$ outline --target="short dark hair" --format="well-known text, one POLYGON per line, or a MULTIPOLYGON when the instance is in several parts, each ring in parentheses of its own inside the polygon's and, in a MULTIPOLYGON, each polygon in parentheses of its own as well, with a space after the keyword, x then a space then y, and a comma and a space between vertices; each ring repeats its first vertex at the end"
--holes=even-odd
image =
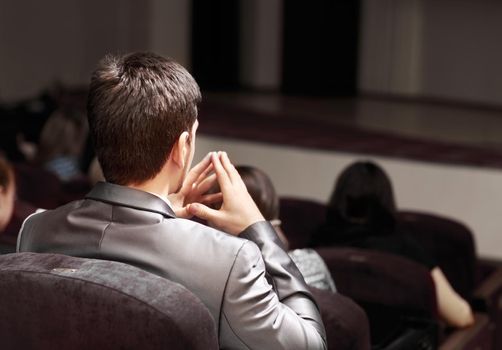
POLYGON ((274 220, 279 218, 279 198, 271 180, 266 173, 255 167, 241 165, 236 167, 236 169, 240 175, 251 197, 266 220, 274 220))
POLYGON ((156 176, 168 158, 174 144, 182 133, 190 130, 197 117, 197 105, 201 99, 200 89, 196 82, 186 69, 171 59, 160 56, 153 53, 144 52, 118 56, 109 55, 102 59, 92 75, 87 106, 90 132, 97 156, 107 181, 122 185, 142 183, 156 176))

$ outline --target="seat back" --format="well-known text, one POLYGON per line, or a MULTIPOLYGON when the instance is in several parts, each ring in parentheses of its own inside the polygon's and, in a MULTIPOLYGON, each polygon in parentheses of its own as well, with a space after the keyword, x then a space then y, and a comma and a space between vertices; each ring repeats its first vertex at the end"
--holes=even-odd
POLYGON ((304 248, 308 246, 313 234, 326 219, 326 206, 320 202, 304 199, 283 197, 285 198, 280 198, 280 218, 282 222, 282 228, 290 244, 290 249, 295 249, 304 248))
POLYGON ((62 188, 62 184, 56 175, 40 167, 39 167, 25 163, 16 163, 14 167, 17 189, 17 196, 23 200, 30 203, 38 208, 51 209, 55 208, 61 204, 62 188))
POLYGON ((328 346, 328 350, 335 349, 370 350, 370 333, 369 322, 367 316, 362 308, 349 298, 339 293, 333 293, 329 291, 310 287, 310 290, 320 308, 322 318, 326 331, 328 346))
POLYGON ((410 211, 403 211, 398 214, 398 221, 402 231, 412 235, 415 240, 434 258, 438 265, 444 273, 455 290, 467 300, 471 300, 476 278, 476 265, 475 244, 473 235, 469 228, 463 224, 455 220, 434 214, 410 211))
POLYGON ((338 290, 358 302, 377 304, 403 309, 420 316, 437 317, 437 304, 434 284, 429 271, 420 264, 398 256, 385 253, 353 248, 324 247, 315 249, 326 263, 336 283, 338 290))
POLYGON ((117 262, 78 258, 55 254, 18 253, 0 256, 0 349, 113 349, 117 348, 166 349, 218 349, 216 326, 209 312, 199 299, 181 285, 129 265, 117 262))
POLYGON ((422 265, 401 257, 389 254, 354 248, 344 248, 324 247, 315 249, 324 260, 334 279, 339 292, 349 297, 362 306, 368 316, 371 329, 371 341, 374 346, 387 344, 397 336, 403 329, 403 325, 407 324, 409 318, 418 318, 432 321, 437 319, 437 303, 434 284, 429 271, 422 265))

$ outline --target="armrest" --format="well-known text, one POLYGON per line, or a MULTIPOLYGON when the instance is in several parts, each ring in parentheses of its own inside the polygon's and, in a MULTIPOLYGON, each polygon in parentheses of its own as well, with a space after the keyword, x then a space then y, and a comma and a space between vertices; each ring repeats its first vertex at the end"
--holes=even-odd
POLYGON ((495 310, 498 298, 502 293, 502 269, 500 266, 484 280, 476 289, 473 294, 473 303, 476 309, 480 311, 485 311, 491 313, 491 311, 495 310))
POLYGON ((460 329, 455 331, 450 335, 446 339, 439 347, 440 350, 456 350, 473 349, 473 348, 482 350, 487 349, 492 349, 493 343, 494 328, 486 314, 476 313, 475 316, 475 324, 465 329, 460 329))
POLYGON ((343 349, 368 350, 371 348, 370 341, 370 328, 368 318, 366 314, 362 308, 349 298, 339 293, 335 293, 325 290, 309 287, 320 308, 327 335, 328 349, 343 349))

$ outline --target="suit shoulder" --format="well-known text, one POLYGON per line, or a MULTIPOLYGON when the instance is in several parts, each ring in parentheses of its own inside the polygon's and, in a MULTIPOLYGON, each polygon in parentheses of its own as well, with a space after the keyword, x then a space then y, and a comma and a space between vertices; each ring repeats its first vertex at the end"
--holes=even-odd
POLYGON ((178 218, 164 220, 162 224, 166 232, 177 232, 178 234, 186 236, 187 238, 192 237, 195 239, 201 239, 207 242, 208 240, 227 247, 231 246, 238 251, 249 240, 232 235, 200 223, 190 220, 178 218))
POLYGON ((53 209, 47 209, 40 208, 34 213, 28 216, 25 220, 25 222, 33 222, 46 219, 63 214, 65 214, 78 207, 82 204, 83 200, 76 200, 78 201, 73 201, 53 209))
POLYGON ((67 215, 71 210, 80 205, 81 201, 74 201, 61 206, 54 209, 47 210, 39 208, 35 212, 31 214, 24 220, 19 232, 18 241, 19 242, 22 233, 36 227, 43 226, 43 222, 44 223, 57 220, 59 217, 67 215))

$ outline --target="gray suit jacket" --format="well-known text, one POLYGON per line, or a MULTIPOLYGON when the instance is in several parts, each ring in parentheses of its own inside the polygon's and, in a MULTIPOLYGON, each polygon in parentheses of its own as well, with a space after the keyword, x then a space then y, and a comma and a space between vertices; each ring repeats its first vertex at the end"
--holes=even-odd
POLYGON ((287 254, 282 248, 273 228, 266 222, 259 222, 248 227, 238 238, 191 221, 177 218, 170 207, 161 199, 149 193, 108 183, 98 183, 85 199, 73 202, 59 208, 30 216, 24 223, 18 238, 18 251, 61 253, 74 256, 120 261, 134 265, 184 285, 202 300, 212 314, 218 327, 220 347, 226 349, 326 349, 325 333, 318 309, 300 273, 287 254))

